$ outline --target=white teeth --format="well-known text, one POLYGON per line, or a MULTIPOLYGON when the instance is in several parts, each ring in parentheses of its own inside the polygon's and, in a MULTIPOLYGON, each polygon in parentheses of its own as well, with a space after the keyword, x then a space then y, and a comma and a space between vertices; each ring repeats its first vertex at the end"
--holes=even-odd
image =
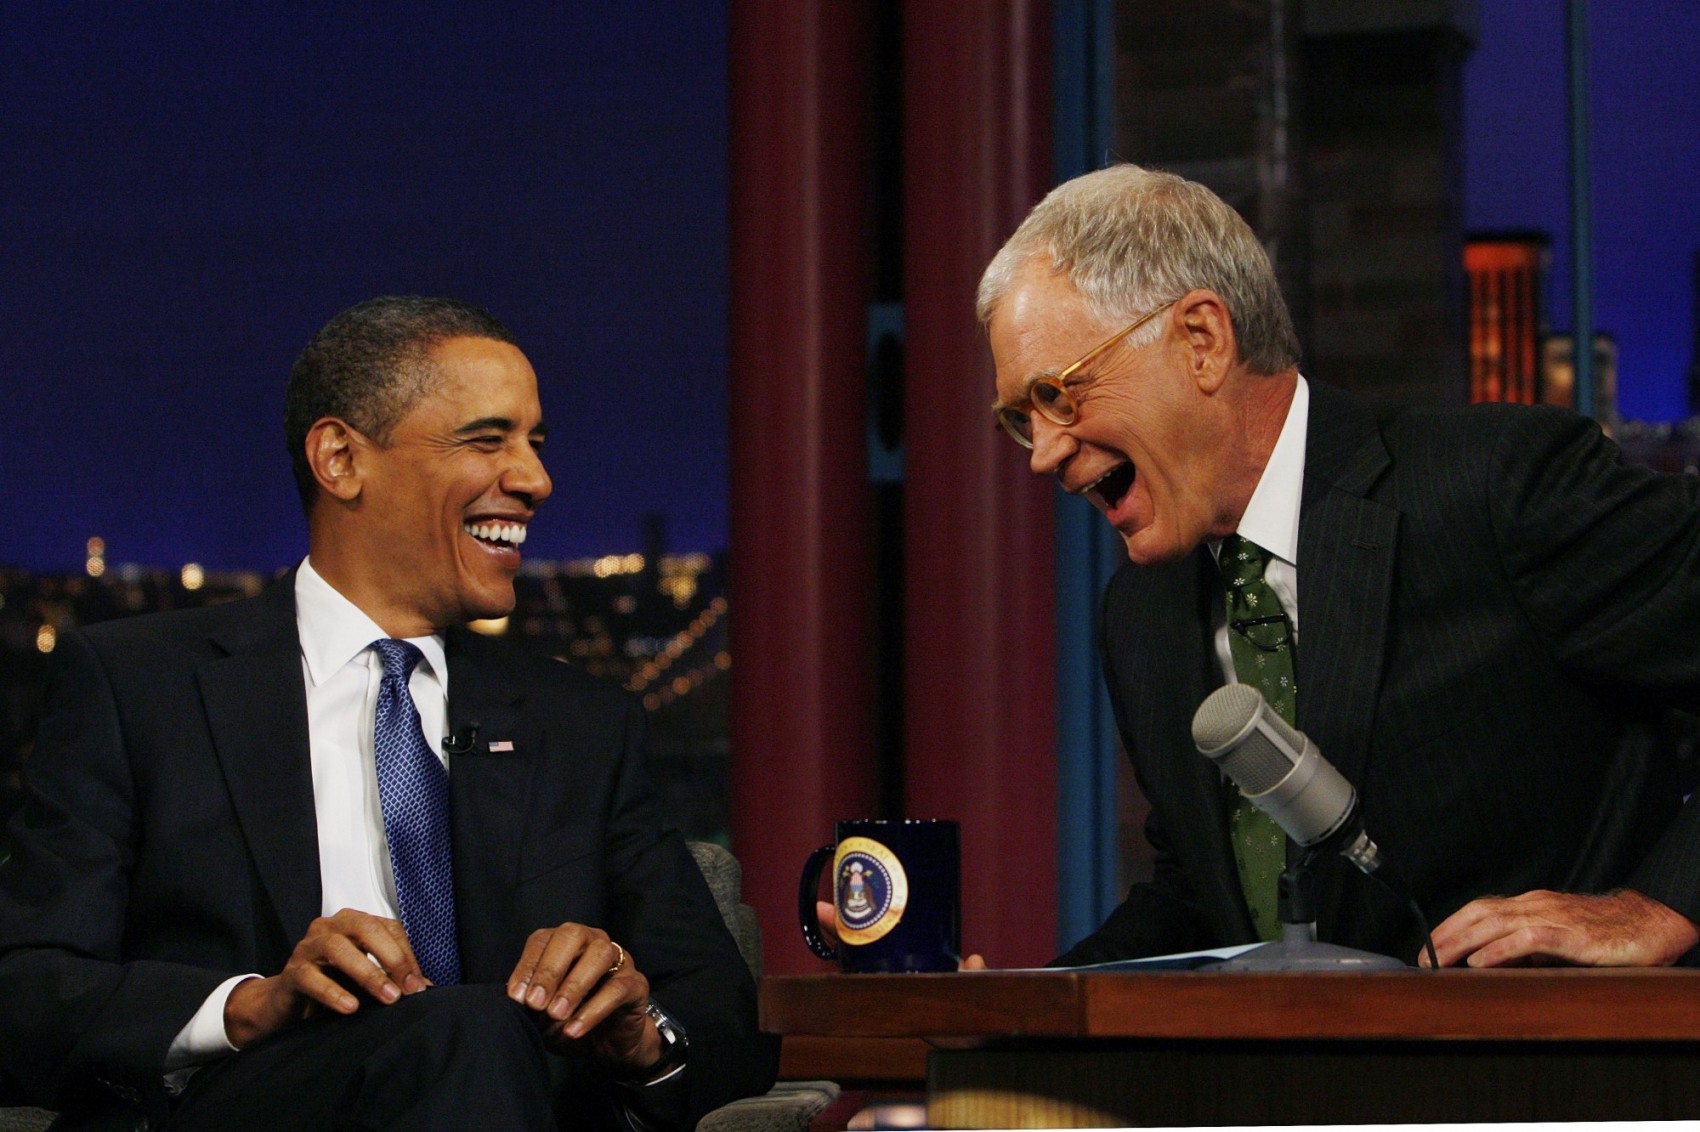
POLYGON ((463 529, 471 536, 487 541, 508 543, 517 547, 525 542, 528 530, 524 524, 489 521, 476 524, 463 524, 463 529))

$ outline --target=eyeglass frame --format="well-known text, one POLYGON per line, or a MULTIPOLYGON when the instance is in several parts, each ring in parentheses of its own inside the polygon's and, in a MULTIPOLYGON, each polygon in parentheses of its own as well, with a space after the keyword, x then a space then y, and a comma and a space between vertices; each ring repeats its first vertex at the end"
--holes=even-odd
POLYGON ((1126 327, 1107 338, 1057 374, 1035 378, 1026 389, 1025 408, 1017 405, 997 405, 993 407, 995 423, 1024 448, 1031 450, 1034 446, 1031 431, 1031 415, 1034 411, 1060 427, 1069 427, 1078 420, 1079 401, 1066 389, 1065 384, 1076 372, 1165 310, 1179 302, 1179 298, 1165 302, 1142 314, 1126 327), (1074 408, 1067 419, 1061 419, 1051 411, 1052 405, 1044 405, 1034 400, 1032 391, 1039 386, 1053 387, 1059 396, 1074 408), (1018 413, 1028 419, 1029 435, 1023 435, 1011 418, 1018 413))

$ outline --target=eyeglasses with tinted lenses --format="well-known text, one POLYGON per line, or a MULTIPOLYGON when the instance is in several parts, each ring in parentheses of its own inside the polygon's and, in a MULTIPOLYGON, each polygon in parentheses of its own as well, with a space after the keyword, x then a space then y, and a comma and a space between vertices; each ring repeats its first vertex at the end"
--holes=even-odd
POLYGON ((994 408, 998 424, 1014 439, 1025 448, 1033 448, 1031 409, 1057 425, 1067 427, 1078 419, 1079 405, 1065 385, 1079 370, 1178 300, 1170 300, 1141 315, 1127 326, 1093 348, 1080 358, 1057 374, 1036 379, 1029 389, 1026 405, 1007 405, 994 408))

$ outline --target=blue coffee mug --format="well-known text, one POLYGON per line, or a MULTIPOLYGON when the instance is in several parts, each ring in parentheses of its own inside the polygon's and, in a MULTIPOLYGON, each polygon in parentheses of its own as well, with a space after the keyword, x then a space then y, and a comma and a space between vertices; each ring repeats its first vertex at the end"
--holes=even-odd
POLYGON ((816 849, 805 864, 800 881, 798 911, 805 942, 821 958, 837 962, 844 972, 924 972, 957 970, 960 956, 960 869, 959 824, 948 820, 854 820, 835 823, 836 842, 816 849), (831 859, 833 899, 837 914, 839 945, 832 948, 822 936, 815 906, 821 873, 831 859))

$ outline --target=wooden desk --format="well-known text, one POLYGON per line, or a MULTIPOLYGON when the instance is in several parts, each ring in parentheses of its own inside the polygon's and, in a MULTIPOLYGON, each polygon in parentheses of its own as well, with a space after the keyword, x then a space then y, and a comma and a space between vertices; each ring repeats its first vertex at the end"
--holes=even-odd
POLYGON ((772 1033, 846 1038, 924 1038, 939 1044, 928 1056, 929 1116, 935 1128, 1693 1119, 1700 1118, 1700 971, 1551 969, 1326 975, 1284 974, 993 972, 971 974, 777 976, 761 981, 761 1026, 772 1033))

